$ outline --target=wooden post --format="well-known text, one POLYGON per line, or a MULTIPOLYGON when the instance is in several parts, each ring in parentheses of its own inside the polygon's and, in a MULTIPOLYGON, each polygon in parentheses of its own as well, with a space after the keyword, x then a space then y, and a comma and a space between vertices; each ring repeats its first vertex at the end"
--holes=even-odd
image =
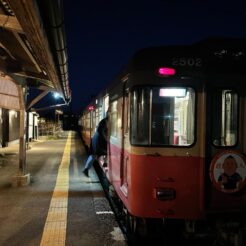
POLYGON ((25 123, 25 109, 21 109, 20 112, 20 129, 19 146, 19 171, 20 175, 25 175, 26 173, 26 151, 25 128, 26 130, 25 123))
POLYGON ((18 85, 19 96, 20 108, 20 122, 19 141, 19 170, 17 174, 17 175, 12 178, 12 186, 16 187, 19 186, 24 186, 29 185, 30 181, 30 175, 27 171, 26 158, 26 141, 25 136, 26 130, 25 109, 25 99, 26 95, 25 91, 23 94, 23 89, 21 85, 18 85))

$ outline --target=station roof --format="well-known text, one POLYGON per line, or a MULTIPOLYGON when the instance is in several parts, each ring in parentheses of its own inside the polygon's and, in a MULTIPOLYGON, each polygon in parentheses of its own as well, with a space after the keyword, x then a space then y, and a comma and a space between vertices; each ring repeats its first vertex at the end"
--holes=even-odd
POLYGON ((19 81, 23 81, 29 86, 34 86, 49 91, 55 91, 59 93, 67 103, 71 100, 71 95, 68 78, 68 71, 66 44, 64 28, 62 1, 56 0, 0 0, 0 67, 2 72, 21 78, 19 81))

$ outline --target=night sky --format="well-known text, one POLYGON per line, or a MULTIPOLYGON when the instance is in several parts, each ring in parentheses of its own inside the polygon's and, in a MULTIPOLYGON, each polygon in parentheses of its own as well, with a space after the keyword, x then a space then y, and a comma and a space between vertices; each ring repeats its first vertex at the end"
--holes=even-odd
POLYGON ((65 23, 68 52, 69 74, 70 85, 72 92, 72 102, 71 107, 74 113, 81 113, 90 101, 91 97, 96 94, 107 85, 128 61, 135 52, 143 47, 182 44, 190 44, 209 37, 229 37, 246 38, 246 10, 244 1, 222 1, 210 0, 198 1, 156 0, 143 1, 133 0, 126 0, 122 1, 118 0, 92 0, 88 1, 64 0, 65 23))

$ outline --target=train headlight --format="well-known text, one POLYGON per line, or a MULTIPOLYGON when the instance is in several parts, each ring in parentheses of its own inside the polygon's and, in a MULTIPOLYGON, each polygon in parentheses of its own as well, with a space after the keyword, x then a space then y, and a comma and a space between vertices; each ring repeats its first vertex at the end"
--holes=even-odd
POLYGON ((154 191, 155 198, 162 201, 173 200, 176 198, 176 190, 172 188, 155 188, 155 193, 154 191))

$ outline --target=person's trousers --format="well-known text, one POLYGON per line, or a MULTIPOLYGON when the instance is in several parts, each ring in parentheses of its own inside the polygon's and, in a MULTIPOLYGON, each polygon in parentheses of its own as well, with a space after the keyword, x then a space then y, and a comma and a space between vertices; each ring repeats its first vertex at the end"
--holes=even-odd
POLYGON ((94 155, 90 155, 87 160, 85 166, 85 168, 83 168, 89 170, 93 164, 94 160, 95 162, 95 157, 97 156, 94 155))

